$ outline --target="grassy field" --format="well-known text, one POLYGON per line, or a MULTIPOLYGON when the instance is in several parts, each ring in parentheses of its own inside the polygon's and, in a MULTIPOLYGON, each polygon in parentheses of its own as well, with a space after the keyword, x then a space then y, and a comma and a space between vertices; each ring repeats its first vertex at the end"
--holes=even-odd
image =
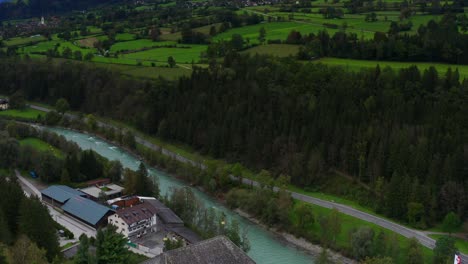
MULTIPOLYGON (((407 247, 409 239, 374 224, 340 213, 339 214, 341 221, 341 230, 337 238, 336 243, 339 247, 344 248, 351 248, 350 233, 354 230, 358 228, 363 226, 371 228, 377 236, 380 231, 384 232, 387 236, 391 235, 395 235, 397 238, 399 248, 401 253, 407 247)), ((316 219, 320 217, 327 216, 332 212, 332 210, 315 205, 309 205, 316 219)), ((319 223, 320 222, 316 220, 309 228, 309 233, 316 237, 320 236, 321 228, 319 223)), ((422 247, 424 256, 424 263, 432 263, 432 251, 426 247, 422 247)), ((405 263, 404 254, 399 253, 400 258, 396 263, 405 263)), ((291 213, 290 218, 293 223, 297 223, 297 215, 291 213)), ((295 206, 298 206, 304 202, 299 201, 295 201, 295 206)))
POLYGON ((33 36, 31 37, 17 37, 6 40, 4 42, 6 46, 11 46, 24 45, 29 44, 33 42, 40 42, 48 40, 45 37, 41 36, 33 36))
MULTIPOLYGON (((169 33, 171 32, 166 33, 165 31, 162 32, 167 34, 162 34, 161 37, 162 40, 171 41, 176 41, 180 39, 181 37, 181 32, 169 33)), ((193 29, 193 31, 202 33, 208 35, 209 35, 211 27, 214 26, 215 26, 217 30, 219 30, 221 23, 217 23, 209 25, 208 25, 196 28, 193 29)))
POLYGON ((43 116, 45 115, 44 112, 39 111, 34 109, 28 108, 23 110, 18 110, 12 109, 4 111, 0 111, 0 117, 3 116, 14 118, 19 118, 24 119, 35 120, 39 114, 43 116))
POLYGON ((139 60, 144 61, 167 62, 169 56, 173 57, 177 63, 186 63, 197 62, 200 60, 202 52, 206 51, 207 47, 206 45, 178 45, 178 48, 168 48, 164 47, 147 50, 139 52, 132 53, 121 55, 122 58, 127 59, 139 60))
MULTIPOLYGON (((460 238, 456 237, 455 240, 455 245, 456 247, 461 253, 468 254, 468 240, 464 240, 460 238)), ((428 235, 432 238, 435 239, 437 239, 443 236, 444 235, 428 235)))
MULTIPOLYGON (((318 31, 326 29, 329 34, 333 34, 336 32, 340 31, 340 29, 335 29, 327 28, 322 25, 318 23, 317 24, 296 22, 272 22, 270 23, 263 23, 236 28, 231 29, 218 35, 214 36, 213 40, 217 41, 222 40, 230 40, 233 34, 238 34, 242 35, 244 39, 251 43, 259 43, 258 38, 260 29, 264 26, 266 33, 266 40, 286 40, 290 32, 293 30, 299 31, 302 34, 316 33, 318 31)), ((374 36, 374 32, 364 32, 359 30, 349 29, 348 28, 347 32, 353 32, 357 34, 366 38, 371 38, 374 36)), ((341 23, 338 25, 341 26, 341 23)))
POLYGON ((455 65, 439 63, 417 62, 402 62, 380 61, 354 60, 350 59, 328 58, 324 58, 314 62, 318 63, 322 63, 327 65, 336 66, 342 66, 348 69, 353 71, 357 71, 363 68, 372 68, 378 65, 382 68, 387 66, 397 70, 399 69, 406 68, 410 66, 415 65, 421 70, 425 70, 431 66, 433 66, 438 70, 439 74, 445 74, 449 67, 453 70, 458 69, 461 78, 468 78, 468 65, 455 65))
POLYGON ((281 57, 295 56, 299 52, 300 46, 296 45, 282 44, 269 44, 265 45, 260 45, 246 50, 240 53, 244 54, 248 54, 255 55, 253 54, 266 55, 271 55, 281 57))
MULTIPOLYGON (((294 20, 317 24, 321 25, 325 23, 335 24, 340 26, 346 23, 348 27, 348 32, 360 33, 360 31, 387 32, 392 21, 399 22, 399 12, 386 11, 381 13, 376 12, 378 21, 370 22, 365 21, 365 14, 345 14, 341 19, 325 19, 322 14, 314 13, 307 14, 303 13, 294 13, 294 20)), ((413 24, 413 28, 408 32, 412 33, 416 33, 419 26, 423 24, 426 25, 431 20, 438 20, 442 17, 439 15, 435 15, 417 14, 410 17, 409 19, 413 24)), ((290 13, 276 12, 271 12, 270 15, 287 19, 290 13)))
POLYGON ((118 42, 111 46, 111 47, 110 51, 113 53, 119 51, 129 51, 138 50, 146 48, 158 47, 170 45, 176 45, 177 43, 173 41, 165 41, 153 42, 152 40, 146 39, 139 39, 137 40, 128 41, 122 42, 118 42))
POLYGON ((58 149, 43 141, 39 139, 35 138, 27 138, 20 140, 20 145, 23 146, 29 146, 39 151, 46 152, 51 152, 57 157, 61 158, 64 156, 62 152, 58 149))

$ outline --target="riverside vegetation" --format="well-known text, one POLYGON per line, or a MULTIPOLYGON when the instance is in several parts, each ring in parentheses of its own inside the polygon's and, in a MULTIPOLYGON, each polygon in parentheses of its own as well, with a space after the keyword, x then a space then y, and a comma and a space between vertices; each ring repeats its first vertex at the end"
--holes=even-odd
MULTIPOLYGON (((228 177, 229 173, 242 176, 244 170, 241 165, 229 167, 208 166, 207 172, 181 165, 159 154, 146 150, 121 132, 112 130, 101 132, 108 138, 126 143, 130 148, 137 149, 150 161, 205 187, 209 192, 226 193, 229 206, 243 208, 267 223, 320 242, 357 259, 373 256, 389 255, 397 262, 406 263, 405 254, 378 253, 377 246, 367 246, 367 250, 353 249, 352 235, 372 237, 371 241, 386 241, 385 246, 400 240, 402 248, 409 244, 405 240, 371 226, 370 231, 360 231, 360 223, 341 227, 340 213, 335 225, 327 226, 334 213, 293 202, 287 194, 271 192, 271 185, 284 186, 290 182, 305 188, 326 185, 329 167, 345 171, 356 181, 373 187, 373 189, 352 194, 362 203, 386 215, 415 226, 425 227, 439 223, 448 214, 452 213, 463 219, 465 210, 465 191, 453 187, 463 183, 463 168, 463 152, 454 157, 447 146, 451 141, 455 150, 464 137, 451 137, 448 142, 441 138, 439 128, 457 135, 459 129, 465 130, 464 101, 466 97, 466 82, 460 82, 454 73, 449 70, 443 78, 433 68, 422 73, 415 67, 401 70, 397 73, 389 69, 375 69, 355 73, 313 64, 300 64, 290 60, 277 60, 267 57, 245 58, 234 53, 223 62, 206 69, 196 69, 191 78, 184 78, 175 83, 163 82, 144 82, 114 78, 111 72, 67 63, 47 68, 54 74, 68 74, 68 66, 81 81, 81 89, 70 87, 64 88, 54 81, 41 80, 47 90, 41 92, 28 85, 17 88, 29 99, 48 101, 51 93, 68 99, 72 108, 118 119, 134 124, 141 130, 158 135, 163 138, 185 142, 202 152, 236 162, 240 161, 259 171, 257 178, 264 186, 259 189, 235 189, 228 177), (90 95, 86 92, 94 87, 93 82, 84 82, 83 76, 89 76, 88 71, 101 78, 100 92, 104 94, 113 91, 114 97, 90 95), (251 131, 236 130, 236 122, 255 123, 251 131), (309 215, 314 225, 308 226, 297 217, 309 215), (431 166, 438 161, 451 164, 451 170, 444 172, 445 166, 431 166), (271 84, 286 84, 283 75, 288 75, 287 91, 271 84), (75 88, 82 96, 70 96, 75 88), (437 150, 435 155, 423 151, 428 149, 437 150), (260 145, 264 146, 261 155, 257 150, 260 145), (177 105, 186 105, 186 110, 179 109, 177 105), (205 82, 214 82, 215 86, 207 86, 205 82), (295 101, 296 108, 287 107, 295 101), (340 120, 333 125, 329 119, 340 120), (422 114, 420 109, 432 109, 422 114), (235 119, 242 112, 243 119, 235 119), (298 123, 293 120, 310 120, 298 123), (429 84, 430 79, 432 88, 421 83, 429 84), (335 112, 329 109, 344 109, 335 112), (198 120, 197 125, 189 120, 198 120), (375 83, 381 88, 375 90, 375 83)), ((25 69, 26 64, 17 61, 8 63, 8 68, 25 69)), ((99 130, 92 118, 82 125, 94 130, 99 130)), ((425 248, 415 251, 426 255, 426 260, 430 257, 425 248)), ((80 126, 80 122, 71 123, 65 119, 61 123, 80 126)), ((50 123, 50 116, 57 115, 52 112, 43 119, 50 123)))
MULTIPOLYGON (((140 153, 153 163, 179 175, 226 200, 229 206, 241 208, 268 224, 333 248, 357 259, 387 256, 397 262, 405 263, 407 254, 391 254, 373 244, 360 243, 358 237, 375 237, 387 241, 402 240, 372 227, 373 232, 359 228, 363 223, 333 225, 334 235, 320 233, 333 215, 329 210, 303 205, 281 192, 271 193, 272 186, 314 194, 321 193, 416 228, 460 232, 466 218, 468 196, 467 165, 468 84, 466 78, 468 55, 467 20, 463 7, 466 1, 438 2, 379 1, 375 3, 360 1, 277 1, 265 6, 242 6, 234 1, 161 2, 150 0, 146 3, 105 4, 88 10, 86 14, 66 13, 67 6, 52 1, 59 18, 57 25, 19 32, 14 25, 22 21, 11 20, 2 24, 3 46, 0 50, 0 83, 0 94, 10 95, 16 109, 27 99, 52 105, 60 98, 69 103, 71 110, 86 113, 88 121, 70 122, 59 109, 36 119, 48 125, 75 126, 95 131, 140 153), (175 162, 136 143, 131 133, 99 128, 93 115, 119 121, 148 135, 158 137, 158 142, 169 142, 189 148, 208 169, 204 172, 175 162), (263 184, 256 190, 229 180, 228 174, 255 179, 263 184), (320 64, 352 64, 353 73, 344 68, 320 64), (306 226, 298 215, 311 218, 312 225, 306 226), (383 59, 382 65, 396 65, 398 69, 376 66, 383 59), (352 245, 361 245, 363 249, 353 249, 352 245), (277 52, 280 58, 266 55, 277 52), (138 81, 128 76, 145 77, 138 81)), ((31 7, 39 5, 48 9, 50 3, 31 1, 28 6, 20 3, 1 4, 0 18, 20 18, 36 15, 31 7)), ((1 113, 3 117, 27 120, 35 119, 37 111, 15 109, 1 113)), ((443 238, 439 244, 453 250, 453 240, 443 238)), ((81 0, 70 5, 70 9, 90 3, 81 0)), ((341 224, 354 221, 338 214, 341 224)), ((435 250, 434 262, 439 263, 441 250, 435 250)), ((409 248, 413 244, 405 240, 399 247, 409 248)), ((425 262, 433 255, 424 248, 425 262)))

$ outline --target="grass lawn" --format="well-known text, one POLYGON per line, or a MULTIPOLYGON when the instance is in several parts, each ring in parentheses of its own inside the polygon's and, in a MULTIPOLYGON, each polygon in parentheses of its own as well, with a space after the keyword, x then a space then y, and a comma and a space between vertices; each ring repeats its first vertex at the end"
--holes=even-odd
MULTIPOLYGON (((455 240, 455 245, 456 247, 461 253, 468 254, 468 240, 464 240, 460 238, 456 237, 455 240)), ((437 239, 443 236, 444 235, 437 235, 433 234, 435 235, 429 235, 431 238, 436 239, 437 239)))
POLYGON ((468 65, 458 65, 438 63, 422 62, 403 62, 381 61, 355 60, 351 59, 329 58, 324 58, 316 61, 316 62, 334 66, 343 66, 350 70, 354 71, 358 71, 362 68, 372 68, 378 65, 382 68, 386 67, 390 67, 396 70, 409 67, 409 66, 416 65, 421 71, 426 69, 430 67, 430 66, 434 66, 440 74, 445 74, 449 67, 453 70, 458 69, 460 74, 461 79, 468 78, 468 65))
POLYGON ((67 249, 69 248, 78 243, 79 242, 68 242, 68 243, 60 247, 62 251, 63 250, 67 249))
POLYGON ((29 108, 25 108, 27 109, 21 110, 12 109, 4 111, 0 111, 0 117, 3 116, 15 118, 20 118, 24 119, 35 120, 36 119, 38 115, 40 115, 44 116, 46 114, 42 112, 34 109, 29 108))
POLYGON ((23 146, 30 146, 39 151, 46 152, 51 152, 57 157, 61 158, 64 156, 62 152, 60 150, 41 140, 36 138, 26 138, 21 140, 20 141, 20 145, 23 146))
POLYGON ((265 45, 259 45, 241 52, 241 53, 245 54, 247 53, 252 55, 256 54, 265 55, 271 55, 281 57, 296 56, 299 51, 300 47, 299 45, 279 44, 269 44, 265 45))

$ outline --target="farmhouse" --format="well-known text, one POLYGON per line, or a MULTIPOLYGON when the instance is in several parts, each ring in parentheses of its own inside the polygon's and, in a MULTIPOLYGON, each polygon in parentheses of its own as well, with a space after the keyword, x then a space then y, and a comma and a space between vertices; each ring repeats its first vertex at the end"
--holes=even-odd
POLYGON ((168 251, 152 259, 146 261, 140 264, 173 264, 180 263, 203 264, 219 263, 228 264, 256 264, 249 256, 247 256, 244 252, 225 236, 217 236, 217 237, 199 242, 188 246, 168 251))
POLYGON ((107 217, 115 212, 111 209, 86 198, 86 194, 64 185, 55 185, 49 187, 41 192, 42 200, 54 207, 58 207, 68 215, 94 228, 98 228, 107 224, 107 217))
POLYGON ((0 98, 0 111, 4 110, 8 110, 9 108, 9 101, 6 99, 0 98))
POLYGON ((137 205, 117 210, 116 214, 112 215, 108 217, 108 223, 115 226, 117 229, 117 231, 127 237, 135 236, 140 237, 146 234, 150 233, 157 232, 157 221, 156 210, 150 204, 142 203, 137 205))

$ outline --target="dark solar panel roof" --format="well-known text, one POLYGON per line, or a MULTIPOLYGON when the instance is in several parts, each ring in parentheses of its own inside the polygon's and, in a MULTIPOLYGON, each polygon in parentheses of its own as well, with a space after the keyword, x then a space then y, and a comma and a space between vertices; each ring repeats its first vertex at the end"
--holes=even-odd
POLYGON ((110 211, 114 211, 109 208, 99 204, 95 202, 85 198, 76 196, 69 200, 66 204, 61 207, 66 212, 77 217, 91 225, 95 225, 110 211))
POLYGON ((48 187, 41 192, 42 194, 47 196, 61 203, 65 203, 68 200, 73 197, 80 196, 85 196, 85 194, 81 192, 67 186, 61 185, 56 185, 48 187))

